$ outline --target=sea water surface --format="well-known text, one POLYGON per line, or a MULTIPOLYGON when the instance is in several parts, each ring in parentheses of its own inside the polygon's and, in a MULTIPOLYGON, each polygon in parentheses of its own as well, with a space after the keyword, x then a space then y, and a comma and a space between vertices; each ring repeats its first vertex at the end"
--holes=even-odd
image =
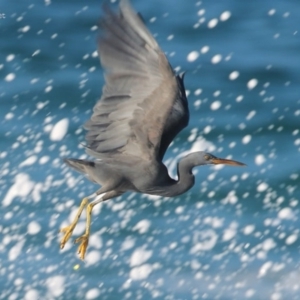
MULTIPOLYGON (((186 71, 185 81, 191 115, 190 124, 175 140, 164 158, 172 176, 176 176, 176 163, 184 152, 200 150, 208 151, 217 156, 236 159, 248 165, 243 168, 205 166, 195 169, 196 185, 184 195, 170 199, 129 193, 95 207, 90 243, 85 262, 79 261, 76 247, 70 240, 63 251, 58 248, 61 236, 59 229, 70 222, 82 198, 94 192, 98 187, 64 165, 61 158, 68 157, 87 158, 82 145, 85 133, 81 125, 91 116, 93 106, 100 97, 104 81, 96 50, 97 26, 101 11, 101 1, 12 0, 1 3, 0 10, 0 210, 0 299, 273 299, 300 299, 300 192, 300 25, 299 20, 300 2, 296 0, 236 1, 158 0, 144 1, 132 0, 134 7, 141 12, 147 25, 156 38, 177 72, 186 71)), ((74 239, 84 232, 85 220, 83 215, 74 233, 74 239)))

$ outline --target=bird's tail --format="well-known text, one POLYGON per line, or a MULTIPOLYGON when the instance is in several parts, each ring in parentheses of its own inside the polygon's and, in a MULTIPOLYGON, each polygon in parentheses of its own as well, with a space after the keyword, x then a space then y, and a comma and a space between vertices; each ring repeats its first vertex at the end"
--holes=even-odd
POLYGON ((96 164, 92 161, 85 160, 79 159, 70 158, 66 158, 62 160, 70 167, 81 173, 87 174, 87 169, 91 167, 93 168, 95 165, 96 164))

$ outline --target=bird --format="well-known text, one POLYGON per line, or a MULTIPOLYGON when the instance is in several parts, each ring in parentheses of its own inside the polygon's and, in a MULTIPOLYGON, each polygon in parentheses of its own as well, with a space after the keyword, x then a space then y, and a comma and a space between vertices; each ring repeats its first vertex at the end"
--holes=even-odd
POLYGON ((103 7, 104 15, 100 20, 101 34, 98 40, 98 52, 101 64, 104 70, 104 76, 105 82, 100 100, 95 104, 91 118, 85 123, 86 135, 86 153, 95 160, 65 158, 64 162, 70 167, 81 173, 85 174, 89 180, 101 186, 96 192, 89 196, 83 198, 75 217, 71 224, 61 229, 63 236, 60 243, 61 250, 71 236, 83 211, 86 210, 86 224, 85 233, 74 241, 79 244, 78 251, 80 259, 84 260, 86 253, 91 232, 91 214, 95 205, 128 192, 135 192, 166 197, 174 197, 182 194, 189 190, 195 183, 195 178, 192 171, 196 166, 223 164, 233 166, 246 166, 241 162, 217 157, 209 153, 202 151, 191 153, 182 158, 177 164, 177 171, 178 179, 173 179, 169 174, 163 160, 166 151, 178 133, 188 125, 189 119, 188 101, 185 91, 183 74, 176 74, 164 53, 153 36, 147 28, 140 14, 136 13, 128 0, 120 0, 117 13, 107 5, 103 7))

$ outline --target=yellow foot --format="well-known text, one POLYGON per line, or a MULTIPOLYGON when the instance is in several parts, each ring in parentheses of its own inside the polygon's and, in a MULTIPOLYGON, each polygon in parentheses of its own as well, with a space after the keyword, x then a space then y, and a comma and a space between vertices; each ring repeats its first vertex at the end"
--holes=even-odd
POLYGON ((75 217, 73 221, 70 225, 60 229, 60 232, 65 233, 64 237, 62 239, 60 244, 60 248, 63 249, 67 241, 68 241, 72 234, 74 229, 76 226, 82 212, 88 203, 88 197, 87 197, 82 200, 82 201, 75 217))
POLYGON ((72 234, 75 227, 76 226, 70 225, 60 229, 60 232, 65 233, 65 234, 61 240, 60 244, 60 248, 63 249, 67 241, 68 241, 72 234))
POLYGON ((79 247, 78 248, 78 253, 81 260, 84 260, 87 247, 88 247, 89 235, 90 234, 85 234, 75 240, 74 243, 80 243, 79 247))

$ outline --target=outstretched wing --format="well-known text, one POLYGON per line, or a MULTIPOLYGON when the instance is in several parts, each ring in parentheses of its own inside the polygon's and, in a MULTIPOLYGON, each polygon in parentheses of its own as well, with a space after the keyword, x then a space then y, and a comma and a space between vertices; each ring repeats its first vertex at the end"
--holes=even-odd
POLYGON ((119 13, 115 14, 106 7, 105 12, 106 14, 102 21, 104 36, 100 38, 98 50, 101 63, 105 70, 105 83, 101 98, 95 105, 92 117, 84 126, 88 131, 86 136, 87 144, 87 152, 97 158, 102 158, 129 155, 137 156, 146 160, 161 159, 171 141, 180 130, 187 125, 188 119, 187 104, 183 88, 179 80, 175 75, 166 57, 159 47, 157 43, 140 18, 133 10, 127 0, 121 0, 119 13))
POLYGON ((179 95, 176 99, 174 104, 166 120, 159 151, 159 159, 162 160, 166 151, 173 140, 178 133, 184 128, 188 125, 189 119, 189 114, 188 103, 185 92, 184 84, 183 79, 184 81, 184 73, 176 76, 177 81, 179 89, 179 95))

